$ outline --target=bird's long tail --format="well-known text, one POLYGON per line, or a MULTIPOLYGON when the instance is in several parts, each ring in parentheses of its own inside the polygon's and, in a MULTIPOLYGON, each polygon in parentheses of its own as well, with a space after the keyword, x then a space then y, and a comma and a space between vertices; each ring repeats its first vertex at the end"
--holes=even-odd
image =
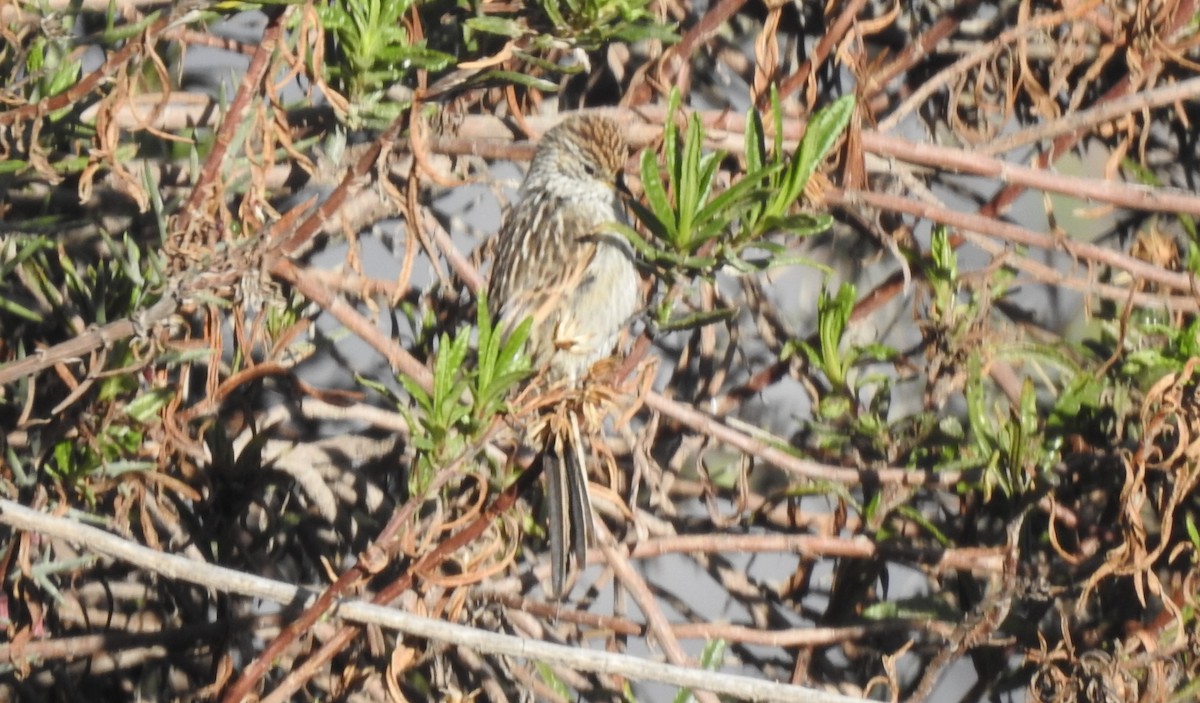
POLYGON ((551 597, 558 598, 563 595, 569 568, 569 553, 574 553, 578 569, 586 565, 587 547, 594 537, 585 452, 577 410, 567 410, 568 424, 555 426, 553 440, 544 458, 548 484, 549 526, 551 553, 551 597))

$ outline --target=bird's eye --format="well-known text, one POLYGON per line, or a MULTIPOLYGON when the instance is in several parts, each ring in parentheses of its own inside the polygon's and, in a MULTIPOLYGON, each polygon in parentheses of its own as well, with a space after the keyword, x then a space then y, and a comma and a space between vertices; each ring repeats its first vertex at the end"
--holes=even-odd
POLYGON ((594 177, 598 175, 599 168, 593 163, 589 161, 583 162, 583 167, 585 171, 589 176, 594 177))

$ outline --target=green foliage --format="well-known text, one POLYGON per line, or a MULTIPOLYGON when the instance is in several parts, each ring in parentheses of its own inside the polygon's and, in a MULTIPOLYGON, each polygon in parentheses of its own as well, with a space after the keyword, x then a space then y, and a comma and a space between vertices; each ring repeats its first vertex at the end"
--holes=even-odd
POLYGON ((853 392, 854 388, 850 376, 851 369, 864 361, 886 361, 895 357, 895 351, 881 344, 851 345, 843 344, 857 295, 855 287, 843 282, 836 295, 830 295, 828 289, 823 289, 818 299, 818 346, 814 347, 806 342, 799 342, 798 346, 813 367, 823 373, 833 388, 853 392))
POLYGON ((1129 351, 1124 357, 1120 369, 1122 374, 1144 385, 1168 373, 1179 371, 1187 361, 1200 351, 1200 320, 1192 320, 1180 327, 1168 321, 1161 321, 1153 315, 1130 316, 1138 320, 1139 324, 1132 325, 1124 330, 1113 326, 1104 331, 1107 341, 1112 344, 1123 343, 1129 351))
POLYGON ((1191 557, 1193 564, 1200 560, 1200 529, 1197 527, 1194 515, 1190 514, 1184 517, 1185 527, 1192 550, 1191 557))
POLYGON ((25 237, 11 237, 0 241, 0 328, 15 329, 23 322, 68 329, 77 315, 95 324, 103 324, 130 316, 152 303, 161 284, 161 259, 157 256, 145 256, 138 245, 127 237, 120 243, 106 237, 104 244, 110 255, 84 264, 50 237, 36 235, 25 237))
POLYGON ((544 92, 556 92, 558 84, 535 75, 538 70, 552 75, 582 72, 584 65, 562 63, 555 58, 564 48, 597 51, 614 42, 632 42, 650 38, 671 42, 677 38, 671 28, 658 22, 650 7, 650 0, 538 0, 535 14, 522 7, 509 14, 470 0, 460 0, 458 9, 469 14, 459 23, 444 23, 454 11, 448 3, 431 0, 333 0, 318 7, 320 20, 332 39, 326 68, 335 88, 346 95, 352 111, 343 117, 351 128, 379 127, 395 119, 408 103, 389 101, 385 93, 395 85, 412 85, 416 70, 439 72, 453 67, 457 59, 468 60, 498 53, 508 40, 522 38, 520 46, 503 47, 516 60, 535 70, 486 69, 471 77, 469 84, 496 83, 513 84, 544 92), (407 16, 415 10, 428 17, 429 40, 414 41, 406 29, 407 16))
POLYGON ((994 276, 990 293, 968 297, 963 295, 957 257, 946 228, 937 227, 931 235, 930 263, 925 270, 931 293, 929 308, 930 335, 939 349, 955 350, 954 364, 965 364, 966 436, 970 442, 948 452, 944 458, 955 467, 983 467, 979 486, 987 502, 997 488, 1008 498, 1019 496, 1034 488, 1039 477, 1058 459, 1057 442, 1046 436, 1044 415, 1033 381, 1025 378, 1016 403, 995 396, 984 368, 994 359, 1043 364, 1068 376, 1078 373, 1078 365, 1058 348, 1019 340, 989 339, 986 345, 973 341, 982 328, 981 320, 988 312, 981 300, 1001 298, 1005 292, 1006 276, 994 276))
POLYGON ((986 292, 965 294, 956 254, 944 229, 936 228, 932 235, 930 261, 924 270, 930 294, 926 345, 938 349, 939 363, 953 373, 962 373, 966 414, 964 427, 952 416, 940 420, 938 443, 928 443, 916 455, 945 469, 981 468, 972 489, 979 490, 985 503, 998 495, 1008 500, 1047 488, 1062 479, 1053 470, 1061 463, 1068 438, 1114 448, 1114 443, 1139 432, 1138 397, 1166 374, 1180 371, 1200 350, 1200 323, 1192 319, 1181 327, 1153 310, 1134 310, 1123 323, 1118 316, 1093 318, 1088 335, 1078 344, 1033 341, 1027 336, 998 334, 990 322, 990 303, 1004 297, 1011 277, 999 270, 992 275, 986 292), (997 361, 1025 371, 1018 387, 1000 394, 988 371, 997 361))
POLYGON ((969 420, 978 456, 983 457, 985 468, 981 485, 985 500, 990 500, 994 489, 999 488, 1006 497, 1021 495, 1033 487, 1036 474, 1034 470, 1051 458, 1042 452, 1045 445, 1033 385, 1027 378, 1022 385, 1019 401, 1015 406, 998 400, 993 404, 988 403, 978 356, 972 356, 966 393, 969 420))
MULTIPOLYGON (((464 38, 469 49, 476 49, 474 32, 506 38, 526 37, 529 53, 518 51, 518 58, 532 59, 533 63, 541 63, 535 55, 555 48, 570 47, 594 52, 613 42, 633 42, 650 39, 671 43, 678 39, 672 27, 659 22, 652 11, 650 0, 538 0, 535 6, 541 17, 525 12, 496 14, 493 9, 484 14, 482 3, 472 3, 473 15, 464 22, 464 38)), ((552 71, 566 72, 563 68, 552 64, 540 66, 552 71)))
POLYGON ((563 700, 573 700, 574 697, 570 688, 555 672, 552 667, 539 660, 534 660, 533 664, 537 671, 539 676, 546 685, 563 700))
POLYGON ((551 23, 554 35, 586 50, 595 50, 613 41, 634 42, 646 39, 656 39, 669 42, 677 38, 670 29, 658 23, 650 8, 652 0, 538 0, 537 4, 551 23))
MULTIPOLYGON (((1128 401, 1121 401, 1121 384, 1093 375, 1062 345, 1035 343, 1021 337, 981 337, 990 308, 984 302, 1001 298, 1007 287, 1007 275, 996 275, 989 281, 990 291, 967 295, 960 277, 957 255, 944 228, 933 230, 929 262, 923 269, 929 296, 924 345, 937 357, 932 366, 962 380, 966 416, 920 414, 889 419, 893 378, 871 367, 898 359, 896 351, 877 343, 857 344, 850 341, 851 321, 857 294, 853 287, 844 283, 835 294, 823 290, 818 300, 817 331, 812 341, 792 341, 784 346, 783 358, 802 353, 813 374, 816 406, 812 423, 816 447, 838 451, 853 445, 865 457, 882 457, 947 471, 979 469, 975 485, 986 502, 997 492, 1011 499, 1035 489, 1060 459, 1063 433, 1076 430, 1081 416, 1098 416, 1115 407, 1128 411, 1128 401), (996 360, 1041 368, 1046 387, 1040 393, 1033 380, 1025 379, 1014 402, 997 393, 985 369, 996 360)), ((951 543, 934 522, 907 506, 887 508, 921 528, 941 544, 951 543)), ((875 521, 876 499, 862 508, 869 521, 875 521)), ((943 381, 929 379, 934 388, 943 381)))
MULTIPOLYGON (((44 262, 45 252, 53 251, 55 244, 46 237, 31 237, 26 239, 10 238, 0 242, 0 320, 6 315, 30 322, 42 322, 45 311, 21 300, 32 301, 31 293, 25 290, 21 279, 17 277, 19 269, 44 262)), ((11 320, 4 325, 6 329, 13 329, 17 320, 11 320)), ((41 280, 46 280, 45 274, 37 277, 41 280)))
POLYGON ((948 233, 944 227, 936 227, 932 233, 930 249, 932 264, 927 271, 927 279, 933 294, 933 307, 935 311, 944 312, 954 310, 957 306, 958 279, 957 256, 950 242, 948 233))
POLYGON ((767 154, 760 114, 753 107, 747 113, 747 178, 761 177, 760 184, 769 195, 762 207, 751 209, 748 226, 752 233, 780 230, 802 236, 822 231, 829 227, 832 218, 807 215, 788 216, 812 176, 846 129, 855 109, 854 98, 845 96, 813 114, 795 155, 789 160, 784 155, 782 142, 783 126, 782 112, 776 89, 772 85, 772 114, 774 122, 775 141, 773 150, 767 154))
MULTIPOLYGON (((128 236, 120 241, 102 237, 106 257, 89 260, 61 246, 45 235, 10 236, 0 242, 0 327, 13 336, 6 340, 21 349, 24 339, 63 339, 81 332, 80 319, 96 326, 131 317, 156 301, 162 278, 160 257, 146 252, 128 236)), ((120 340, 104 351, 104 368, 90 368, 91 383, 78 389, 92 399, 92 410, 79 420, 86 430, 73 437, 54 440, 39 467, 63 487, 92 501, 92 479, 117 475, 126 471, 151 469, 154 465, 140 459, 148 427, 156 423, 159 413, 175 392, 161 389, 146 392, 134 372, 99 373, 111 369, 139 368, 142 351, 135 352, 135 340, 120 340)), ((0 410, 6 410, 10 399, 0 392, 0 410)), ((25 474, 25 480, 33 480, 32 474, 25 474)))
MULTIPOLYGON (((49 34, 36 36, 26 55, 25 67, 29 74, 38 77, 33 83, 33 91, 27 96, 29 100, 34 101, 57 95, 78 83, 82 63, 78 58, 72 58, 72 49, 69 28, 63 27, 60 34, 49 34)), ((73 109, 66 107, 51 113, 48 118, 54 123, 60 120, 73 109)))
POLYGON ((318 6, 318 12, 322 25, 332 38, 333 51, 328 55, 328 72, 335 80, 333 85, 345 94, 352 106, 351 114, 344 116, 350 126, 356 129, 365 125, 381 126, 395 119, 407 105, 385 101, 385 93, 392 85, 404 83, 414 70, 441 71, 454 63, 452 55, 428 48, 423 41, 415 41, 409 36, 405 23, 405 16, 413 7, 413 0, 333 0, 318 6))
POLYGON ((438 466, 462 453, 466 443, 463 431, 471 413, 471 404, 464 398, 467 388, 467 380, 461 370, 467 360, 469 333, 461 329, 452 341, 448 335, 442 335, 433 365, 434 381, 432 391, 428 392, 410 378, 403 376, 399 379, 417 406, 415 416, 410 416, 410 424, 413 430, 412 442, 420 454, 420 459, 410 479, 410 489, 415 495, 423 493, 438 466))
POLYGON ((532 320, 526 319, 505 339, 502 330, 494 326, 489 314, 485 292, 481 291, 477 300, 478 358, 477 366, 471 377, 471 390, 474 400, 473 419, 478 427, 490 421, 491 417, 505 408, 504 400, 510 390, 530 374, 530 362, 523 349, 530 332, 532 320))
MULTIPOLYGON (((810 177, 844 132, 854 108, 853 98, 845 97, 815 114, 795 153, 789 156, 782 150, 782 118, 777 98, 774 103, 776 142, 770 153, 766 149, 760 115, 752 108, 747 113, 745 161, 748 169, 744 176, 714 197, 717 174, 727 154, 703 151, 705 131, 698 115, 693 112, 681 137, 673 121, 668 121, 664 137, 664 180, 653 152, 643 152, 640 171, 647 204, 630 203, 645 228, 654 235, 655 244, 648 243, 629 227, 614 225, 668 282, 680 277, 709 276, 726 265, 742 272, 758 271, 773 266, 806 262, 789 254, 788 244, 768 240, 767 236, 780 233, 799 238, 827 230, 832 221, 830 215, 793 212, 810 177)), ((676 90, 672 95, 669 113, 678 111, 679 96, 676 90)))
POLYGON ((891 381, 884 373, 856 372, 874 363, 890 361, 896 357, 896 351, 880 343, 856 344, 848 341, 847 334, 857 295, 855 287, 844 282, 835 295, 824 289, 819 295, 817 317, 818 332, 816 346, 800 339, 785 343, 781 356, 784 360, 797 353, 803 354, 813 370, 822 374, 827 384, 826 392, 818 399, 816 411, 818 426, 825 425, 823 446, 833 446, 848 438, 835 428, 848 422, 853 436, 866 439, 875 447, 882 447, 889 428, 886 420, 891 381))
POLYGON ((404 376, 399 379, 417 407, 406 411, 412 428, 412 441, 419 453, 417 465, 410 479, 410 490, 415 494, 422 494, 436 470, 463 454, 467 447, 489 426, 495 415, 505 409, 505 399, 510 391, 530 373, 530 361, 522 351, 531 323, 527 319, 506 340, 490 318, 485 295, 480 294, 477 304, 478 352, 475 365, 469 364, 471 327, 463 327, 452 338, 447 334, 441 335, 433 364, 433 386, 429 393, 412 379, 404 376))
MULTIPOLYGON (((699 664, 702 669, 708 671, 717 671, 723 665, 727 644, 723 639, 707 640, 699 658, 699 664)), ((695 699, 690 689, 680 689, 673 699, 674 703, 685 703, 695 699)))
MULTIPOLYGON (((89 504, 94 504, 95 498, 90 483, 91 479, 116 476, 127 471, 146 471, 155 469, 154 461, 137 460, 145 442, 147 427, 156 423, 161 410, 175 395, 173 390, 160 389, 139 395, 126 406, 121 414, 102 421, 96 429, 94 438, 82 442, 75 438, 63 439, 56 442, 45 468, 48 474, 65 488, 80 493, 89 504)), ((128 376, 115 377, 126 380, 128 376)))

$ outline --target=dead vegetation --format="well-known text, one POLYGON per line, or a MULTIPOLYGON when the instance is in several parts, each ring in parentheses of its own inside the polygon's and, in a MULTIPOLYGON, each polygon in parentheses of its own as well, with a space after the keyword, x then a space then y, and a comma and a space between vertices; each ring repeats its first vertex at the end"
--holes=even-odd
POLYGON ((374 3, 385 15, 356 24, 365 3, 286 3, 230 18, 228 4, 0 3, 0 414, 0 699, 573 700, 663 699, 677 688, 769 701, 799 695, 765 680, 874 700, 1190 701, 1197 696, 1200 473, 1197 310, 1200 47, 1196 1, 916 5, 711 2, 374 3), (620 357, 596 369, 585 395, 599 545, 569 598, 558 604, 542 596, 549 569, 537 462, 514 447, 514 428, 543 420, 568 398, 522 392, 523 366, 476 312, 494 228, 476 233, 442 203, 465 187, 501 193, 494 164, 527 159, 552 110, 609 109, 640 153, 629 163, 649 303, 620 357), (201 50, 242 60, 236 73, 197 77, 192 59, 201 50), (830 156, 806 161, 799 140, 822 135, 830 156), (382 251, 396 274, 378 274, 382 251))

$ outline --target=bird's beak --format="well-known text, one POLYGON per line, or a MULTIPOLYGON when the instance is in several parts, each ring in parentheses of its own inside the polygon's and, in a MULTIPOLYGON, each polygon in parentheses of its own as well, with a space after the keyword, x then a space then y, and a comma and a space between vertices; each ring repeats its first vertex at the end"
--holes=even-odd
POLYGON ((615 183, 617 190, 626 197, 632 199, 633 195, 629 190, 625 180, 624 171, 617 172, 615 183))

